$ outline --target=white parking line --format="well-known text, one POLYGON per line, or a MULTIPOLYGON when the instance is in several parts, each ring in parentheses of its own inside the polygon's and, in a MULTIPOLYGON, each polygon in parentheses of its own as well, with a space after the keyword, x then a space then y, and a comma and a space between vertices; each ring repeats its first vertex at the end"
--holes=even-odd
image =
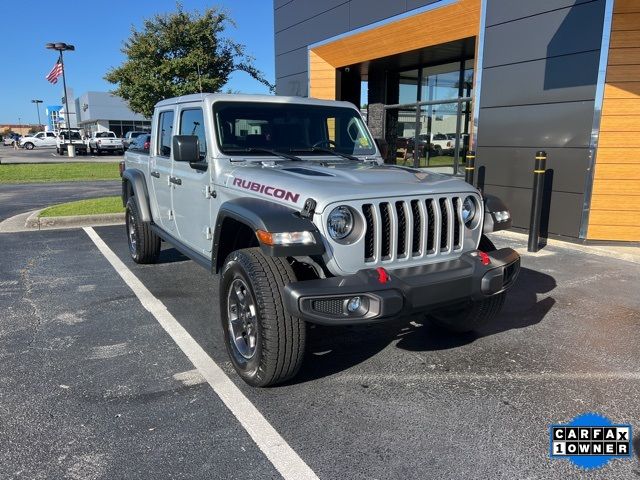
POLYGON ((83 229, 107 260, 138 298, 144 308, 151 313, 202 375, 222 401, 241 424, 275 468, 286 480, 319 479, 310 468, 286 442, 274 428, 213 360, 179 323, 162 302, 156 298, 113 252, 91 226, 83 229))

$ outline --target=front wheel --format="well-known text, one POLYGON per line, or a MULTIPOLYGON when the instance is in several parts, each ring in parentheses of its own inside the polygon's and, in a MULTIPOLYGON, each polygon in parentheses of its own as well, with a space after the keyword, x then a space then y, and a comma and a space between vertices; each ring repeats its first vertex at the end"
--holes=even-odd
POLYGON ((25 143, 24 148, 28 150, 32 150, 34 148, 34 144, 30 142, 26 142, 28 143, 25 143))
POLYGON ((161 247, 161 240, 151 229, 149 223, 141 220, 135 198, 131 197, 127 200, 125 218, 128 244, 131 257, 137 264, 144 264, 155 263, 159 255, 161 247))
POLYGON ((295 376, 299 370, 304 356, 306 337, 306 325, 304 321, 288 314, 283 305, 282 292, 284 285, 296 281, 294 273, 289 264, 282 258, 265 256, 259 248, 250 248, 232 252, 227 258, 221 274, 220 287, 220 318, 227 350, 235 369, 244 381, 253 386, 264 387, 281 383, 295 376))

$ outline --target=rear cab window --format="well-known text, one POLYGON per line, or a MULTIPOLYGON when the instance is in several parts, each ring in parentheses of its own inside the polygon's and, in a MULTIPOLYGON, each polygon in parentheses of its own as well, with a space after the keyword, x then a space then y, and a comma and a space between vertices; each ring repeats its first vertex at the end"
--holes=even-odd
POLYGON ((169 110, 160 112, 159 116, 157 138, 157 155, 168 158, 171 157, 172 140, 173 132, 174 110, 169 110))

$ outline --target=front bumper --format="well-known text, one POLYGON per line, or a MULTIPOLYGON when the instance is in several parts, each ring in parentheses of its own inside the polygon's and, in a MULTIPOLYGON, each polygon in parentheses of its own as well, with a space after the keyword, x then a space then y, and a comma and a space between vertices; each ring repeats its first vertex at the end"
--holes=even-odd
POLYGON ((284 290, 285 306, 289 313, 312 323, 328 325, 341 325, 374 323, 418 312, 425 312, 437 307, 466 300, 480 300, 504 292, 513 285, 520 268, 520 257, 513 249, 505 248, 487 254, 489 262, 485 265, 477 251, 465 253, 455 260, 387 271, 388 280, 382 283, 378 269, 364 269, 352 275, 297 282, 287 285, 284 290), (350 313, 347 306, 354 297, 360 297, 360 306, 350 313))

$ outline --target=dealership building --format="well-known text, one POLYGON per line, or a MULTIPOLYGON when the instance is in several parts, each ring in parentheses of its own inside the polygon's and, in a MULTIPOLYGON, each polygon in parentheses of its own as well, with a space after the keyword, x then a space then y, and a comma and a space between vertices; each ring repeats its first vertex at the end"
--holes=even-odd
POLYGON ((109 130, 115 132, 119 138, 129 131, 140 130, 151 130, 151 121, 143 116, 132 111, 131 110, 125 100, 108 92, 89 91, 76 98, 75 102, 75 109, 77 113, 78 126, 83 129, 88 133, 96 131, 105 131, 109 130))
POLYGON ((386 140, 388 151, 386 161, 456 175, 463 174, 468 151, 476 151, 476 182, 485 193, 500 196, 511 208, 515 227, 528 228, 535 152, 542 149, 548 154, 543 226, 550 235, 581 241, 640 241, 640 222, 636 214, 640 199, 640 0, 327 0, 319 3, 302 0, 274 0, 276 93, 367 103, 367 121, 375 137, 386 140), (441 138, 448 139, 452 148, 443 151, 441 138))

